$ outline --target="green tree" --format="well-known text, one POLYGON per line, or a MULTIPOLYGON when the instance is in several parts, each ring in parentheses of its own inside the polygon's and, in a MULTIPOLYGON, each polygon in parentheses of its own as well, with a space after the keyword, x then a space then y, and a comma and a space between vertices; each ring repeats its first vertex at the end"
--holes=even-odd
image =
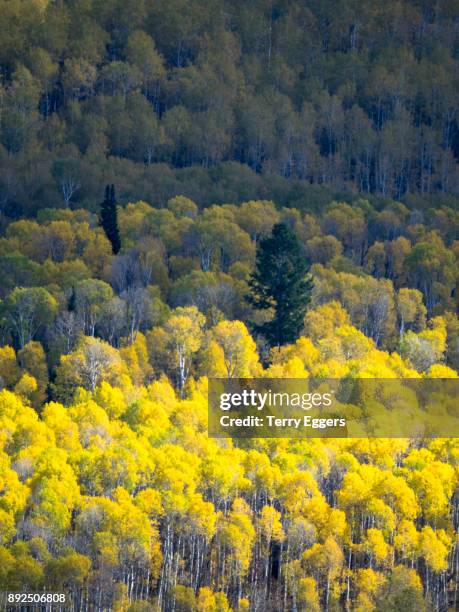
POLYGON ((256 330, 266 337, 270 344, 279 346, 296 340, 304 323, 304 317, 311 298, 312 286, 312 279, 309 273, 309 266, 296 237, 286 225, 279 223, 273 227, 272 235, 261 240, 257 250, 256 263, 256 268, 249 281, 251 292, 247 299, 256 309, 272 313, 272 319, 255 326, 256 330))
POLYGON ((17 339, 20 348, 23 349, 27 343, 33 340, 42 327, 53 321, 57 312, 57 303, 54 297, 42 287, 21 288, 17 287, 12 292, 5 301, 3 305, 10 330, 17 339))
POLYGON ((401 610, 408 612, 422 611, 427 608, 423 599, 421 580, 415 570, 400 566, 396 566, 392 572, 386 585, 376 603, 377 607, 376 609, 382 612, 395 612, 401 610))
POLYGON ((111 244, 113 253, 116 254, 120 251, 121 245, 118 223, 118 218, 116 201, 115 196, 115 190, 114 185, 107 185, 106 187, 104 200, 101 206, 100 215, 100 222, 105 232, 105 233, 111 244))

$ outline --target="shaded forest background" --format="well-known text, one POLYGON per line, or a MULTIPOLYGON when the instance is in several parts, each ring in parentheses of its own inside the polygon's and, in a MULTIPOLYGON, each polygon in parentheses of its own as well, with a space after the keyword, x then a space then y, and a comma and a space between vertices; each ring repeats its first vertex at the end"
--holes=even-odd
POLYGON ((458 105, 458 2, 345 0, 337 4, 330 1, 257 0, 253 2, 214 0, 11 1, 1 2, 0 35, 0 210, 9 216, 34 213, 40 208, 78 205, 94 209, 106 182, 117 182, 121 202, 144 199, 160 206, 179 192, 202 204, 265 198, 284 204, 319 206, 338 192, 364 192, 420 202, 412 194, 458 194, 457 158, 459 154, 458 105))

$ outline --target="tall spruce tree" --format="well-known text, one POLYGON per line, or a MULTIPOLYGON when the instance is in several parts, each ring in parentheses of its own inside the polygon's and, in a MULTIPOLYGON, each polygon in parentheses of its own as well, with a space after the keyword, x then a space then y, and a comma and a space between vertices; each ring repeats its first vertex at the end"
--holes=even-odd
POLYGON ((76 296, 75 287, 73 284, 71 293, 68 300, 67 307, 68 312, 72 312, 76 311, 77 304, 76 301, 76 296))
POLYGON ((280 223, 273 226, 272 235, 261 240, 257 249, 256 262, 256 268, 249 281, 251 292, 247 299, 256 309, 263 310, 272 309, 273 313, 272 319, 260 325, 255 325, 255 330, 263 335, 272 346, 279 346, 296 340, 303 326, 305 313, 309 304, 313 285, 309 270, 309 265, 301 249, 295 234, 284 224, 280 223))
POLYGON ((105 191, 105 197, 103 203, 101 204, 100 217, 100 223, 104 230, 107 237, 111 243, 113 253, 117 254, 121 247, 121 243, 118 224, 117 207, 115 195, 115 189, 114 185, 107 185, 105 191))

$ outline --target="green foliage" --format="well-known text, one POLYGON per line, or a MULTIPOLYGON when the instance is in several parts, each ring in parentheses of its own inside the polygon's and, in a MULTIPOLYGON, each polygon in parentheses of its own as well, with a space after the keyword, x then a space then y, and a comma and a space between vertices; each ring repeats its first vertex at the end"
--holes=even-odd
POLYGON ((255 270, 249 281, 250 293, 249 300, 257 310, 267 310, 273 313, 271 320, 258 325, 255 328, 266 337, 271 346, 280 346, 295 340, 303 326, 305 313, 311 298, 312 283, 307 262, 301 251, 297 238, 285 224, 277 224, 273 227, 272 235, 261 240, 258 247, 255 270))
POLYGON ((390 576, 387 585, 383 588, 380 596, 377 600, 377 610, 381 610, 381 612, 395 612, 401 610, 412 612, 421 611, 426 609, 426 605, 423 597, 422 588, 419 578, 413 571, 402 566, 403 567, 396 567, 390 576))
POLYGON ((2 113, 0 123, 0 205, 2 212, 15 217, 23 212, 33 213, 44 207, 88 206, 96 211, 101 183, 116 179, 121 201, 145 198, 161 206, 180 193, 201 203, 270 199, 317 211, 337 194, 373 193, 380 197, 404 197, 412 209, 429 208, 433 192, 439 192, 444 203, 454 202, 457 191, 457 36, 454 7, 443 1, 438 9, 410 0, 401 5, 395 0, 379 4, 342 0, 338 17, 333 2, 316 2, 307 7, 293 0, 245 4, 228 0, 161 1, 120 4, 119 0, 108 0, 102 9, 98 3, 61 3, 33 0, 27 3, 10 2, 3 8, 0 58, 2 113))
POLYGON ((58 305, 56 300, 48 291, 41 287, 22 288, 16 286, 2 305, 7 327, 16 339, 21 349, 27 344, 35 338, 37 333, 47 324, 52 322, 57 312, 58 305))
POLYGON ((112 246, 112 250, 115 255, 119 252, 121 245, 118 225, 117 206, 115 196, 115 190, 114 185, 108 186, 106 186, 104 202, 101 204, 100 217, 100 222, 103 229, 112 246))

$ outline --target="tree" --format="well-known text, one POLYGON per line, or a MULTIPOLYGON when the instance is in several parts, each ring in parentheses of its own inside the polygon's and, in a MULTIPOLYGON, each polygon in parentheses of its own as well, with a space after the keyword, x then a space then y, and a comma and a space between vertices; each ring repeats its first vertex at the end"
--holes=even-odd
POLYGON ((279 223, 274 226, 271 236, 261 240, 257 249, 256 268, 249 281, 251 292, 247 299, 257 310, 266 311, 273 315, 269 321, 255 325, 255 329, 265 337, 271 345, 279 346, 296 340, 303 325, 306 311, 311 298, 312 284, 307 261, 302 253, 297 239, 293 233, 286 225, 279 223))
POLYGON ((103 281, 94 279, 87 279, 78 283, 74 288, 76 307, 76 312, 82 319, 85 334, 89 336, 94 336, 96 327, 100 320, 104 318, 107 306, 113 297, 113 292, 110 286, 103 281))
POLYGON ((37 389, 32 398, 33 405, 38 408, 44 403, 48 384, 48 370, 45 352, 41 344, 35 341, 31 341, 22 349, 17 353, 17 359, 20 366, 36 380, 37 385, 37 389))
POLYGON ((255 531, 251 519, 251 512, 246 502, 240 498, 236 498, 233 503, 232 508, 228 516, 223 518, 220 525, 218 535, 219 540, 228 552, 227 556, 228 562, 232 571, 225 579, 229 582, 233 578, 241 578, 247 573, 250 564, 252 544, 255 538, 255 531), (232 575, 234 570, 235 576, 232 575))
POLYGON ((396 298, 396 304, 399 327, 400 339, 407 330, 421 331, 425 328, 426 310, 422 300, 422 293, 416 289, 402 288, 398 291, 396 298))
POLYGON ((321 612, 319 595, 317 591, 317 585, 315 579, 311 576, 306 578, 300 578, 298 586, 298 598, 300 605, 300 609, 305 612, 321 612))
POLYGON ((36 284, 39 277, 39 268, 38 264, 32 261, 27 257, 17 252, 11 252, 0 257, 0 297, 3 298, 16 287, 21 286, 26 287, 36 284))
POLYGON ((8 387, 11 388, 18 382, 21 372, 16 359, 16 355, 14 349, 10 346, 0 347, 0 388, 8 387))
POLYGON ((91 565, 91 561, 88 557, 69 549, 61 556, 50 560, 45 567, 49 585, 57 589, 68 588, 76 588, 82 586, 89 573, 91 565))
POLYGON ((160 82, 164 77, 165 73, 162 57, 157 52, 153 39, 143 31, 137 30, 129 36, 126 47, 126 56, 129 62, 138 69, 141 79, 142 88, 148 97, 156 101, 159 92, 160 82))
POLYGON ((115 196, 115 190, 114 185, 106 185, 104 202, 101 204, 100 217, 100 223, 105 232, 105 233, 111 244, 113 253, 116 254, 120 251, 121 245, 118 222, 117 206, 115 196))
POLYGON ((54 388, 57 396, 66 402, 72 399, 77 388, 82 387, 90 391, 94 391, 99 383, 104 380, 114 384, 121 382, 124 369, 120 356, 116 350, 108 344, 96 338, 84 336, 81 340, 76 350, 68 355, 62 356, 57 372, 54 388))
POLYGON ((23 288, 17 287, 12 292, 5 301, 4 307, 9 326, 17 340, 20 348, 23 349, 27 343, 33 340, 38 332, 47 324, 51 323, 55 318, 57 311, 57 303, 54 297, 42 287, 23 288))
POLYGON ((193 612, 196 608, 196 600, 194 592, 192 588, 181 585, 177 585, 174 590, 175 602, 175 609, 179 612, 193 612))
POLYGON ((443 360, 444 353, 446 349, 446 325, 444 319, 440 317, 436 317, 430 320, 430 329, 426 329, 417 334, 409 330, 403 337, 400 344, 400 354, 406 359, 410 361, 417 370, 422 371, 428 370, 433 364, 438 363, 443 360))
POLYGON ((410 612, 425 611, 426 607, 423 596, 421 580, 415 570, 407 568, 403 566, 397 566, 394 569, 376 601, 376 609, 391 612, 403 611, 410 612))
POLYGON ((77 148, 73 144, 67 148, 62 150, 59 158, 53 163, 53 174, 59 186, 64 201, 66 206, 70 206, 72 198, 81 187, 81 162, 77 148))
POLYGON ((307 253, 309 258, 312 263, 316 263, 327 264, 336 257, 338 257, 342 254, 343 248, 338 239, 331 235, 327 236, 316 236, 307 241, 306 246, 307 253))
POLYGON ((312 573, 316 574, 320 577, 318 586, 321 586, 325 594, 325 602, 327 608, 330 601, 330 595, 332 595, 338 586, 339 575, 342 569, 344 561, 344 556, 341 549, 337 543, 333 538, 328 537, 323 544, 315 544, 303 553, 303 564, 308 573, 312 573))
POLYGON ((457 281, 457 264, 452 251, 447 249, 437 232, 431 232, 425 239, 417 243, 405 260, 405 264, 410 284, 422 291, 428 312, 431 313, 436 304, 441 301, 448 304, 448 300, 457 281))
POLYGON ((206 374, 216 376, 225 376, 229 378, 237 377, 241 378, 254 376, 259 370, 258 356, 256 350, 256 346, 247 329, 243 323, 239 321, 220 321, 211 331, 209 342, 205 357, 206 374))
POLYGON ((163 367, 167 364, 181 394, 183 395, 193 361, 194 356, 200 348, 203 336, 203 327, 205 319, 195 306, 183 308, 179 307, 174 311, 163 327, 154 328, 148 335, 150 355, 154 366, 163 367))
POLYGON ((222 207, 213 206, 202 213, 190 227, 187 237, 187 241, 193 252, 199 256, 202 271, 208 271, 215 267, 217 260, 221 271, 226 272, 230 265, 238 261, 253 261, 254 249, 248 234, 233 221, 233 215, 222 207))
POLYGON ((242 288, 236 287, 229 275, 217 272, 204 272, 196 270, 188 274, 184 274, 174 284, 171 293, 171 301, 173 305, 196 305, 202 313, 206 315, 209 322, 214 323, 218 322, 222 314, 228 319, 236 318, 240 310, 242 288))

